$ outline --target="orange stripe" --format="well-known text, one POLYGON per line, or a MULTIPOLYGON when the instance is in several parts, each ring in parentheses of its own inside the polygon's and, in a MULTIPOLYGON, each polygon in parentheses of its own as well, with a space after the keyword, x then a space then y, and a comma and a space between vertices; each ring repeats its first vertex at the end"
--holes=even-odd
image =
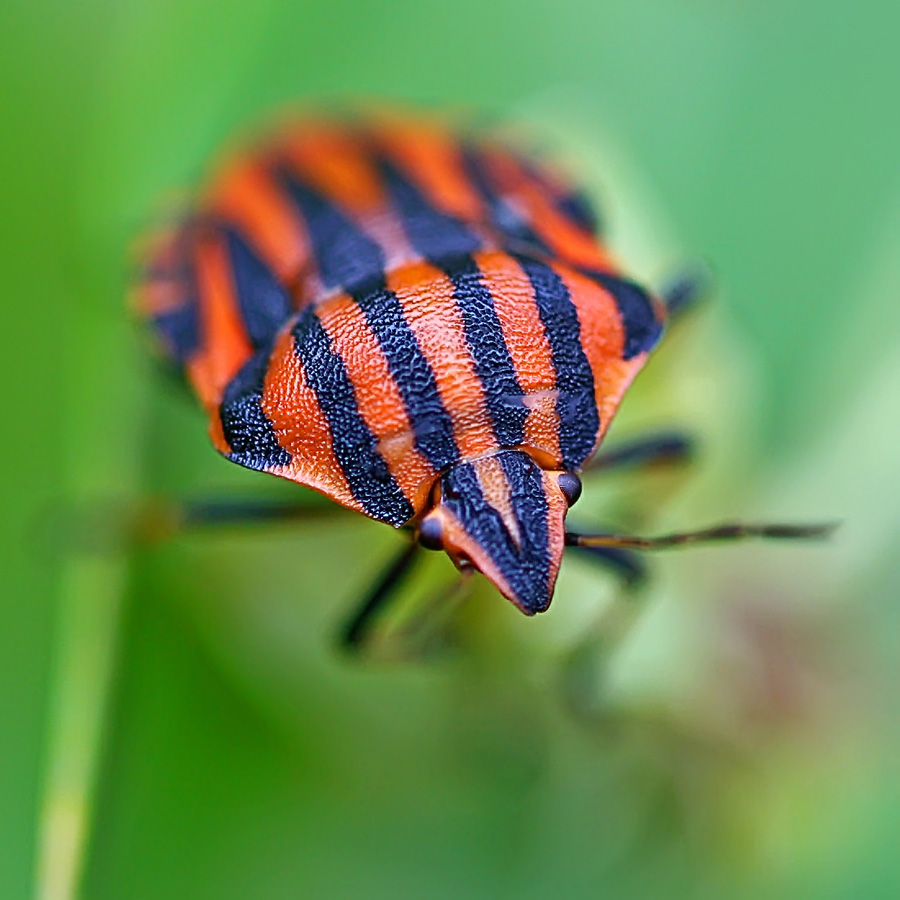
POLYGON ((307 384, 302 364, 295 351, 292 330, 293 320, 285 326, 275 343, 265 380, 261 404, 264 413, 272 424, 281 446, 293 455, 291 464, 273 473, 314 488, 347 507, 364 512, 353 497, 333 449, 331 433, 315 394, 307 384))
POLYGON ((400 120, 373 126, 379 143, 426 195, 434 206, 469 223, 477 223, 484 220, 483 204, 480 197, 471 184, 464 171, 458 142, 439 126, 400 120))
POLYGON ((491 175, 504 193, 515 197, 525 210, 531 227, 555 252, 572 264, 614 273, 619 270, 618 264, 594 236, 578 227, 558 211, 548 197, 545 187, 531 178, 511 154, 489 147, 485 154, 486 164, 491 175))
POLYGON ((453 285, 442 272, 426 263, 417 262, 391 272, 388 277, 388 287, 396 294, 402 305, 406 319, 434 372, 438 390, 445 408, 453 421, 455 439, 462 458, 471 458, 498 448, 481 384, 465 338, 464 322, 453 295, 453 285))
POLYGON ((200 312, 201 350, 188 361, 187 368, 188 377, 199 397, 209 411, 217 406, 227 385, 253 352, 237 305, 227 253, 220 235, 210 233, 199 238, 193 248, 200 312))
POLYGON ((415 448, 413 428, 399 390, 391 374, 384 354, 362 311, 356 303, 345 294, 320 303, 316 313, 332 341, 334 349, 342 358, 353 386, 360 415, 378 442, 377 448, 404 494, 418 513, 425 507, 437 473, 415 448))
POLYGON ((143 317, 152 317, 159 316, 175 311, 187 301, 187 292, 183 279, 172 276, 163 277, 145 278, 136 284, 131 293, 130 304, 137 314, 143 317))
POLYGON ((285 156, 301 178, 338 205, 359 216, 375 213, 384 206, 384 197, 380 180, 364 144, 356 134, 338 126, 323 124, 304 131, 287 135, 282 148, 285 156))
POLYGON ((214 446, 221 454, 226 455, 230 454, 232 450, 231 446, 225 436, 221 416, 219 410, 211 411, 208 430, 208 434, 214 446))
POLYGON ((526 396, 525 401, 531 410, 525 423, 525 446, 539 449, 550 456, 553 466, 560 463, 559 418, 556 407, 557 394, 552 353, 535 300, 533 287, 517 262, 505 253, 476 253, 476 259, 481 270, 483 283, 490 292, 516 372, 517 379, 526 396))
POLYGON ((521 154, 508 149, 506 150, 515 161, 516 165, 527 179, 540 186, 545 192, 549 191, 556 200, 561 200, 572 191, 572 183, 564 171, 556 165, 554 160, 531 157, 530 162, 530 168, 526 167, 528 160, 521 154))
POLYGON ((250 240, 279 279, 284 283, 294 282, 309 264, 310 254, 308 240, 298 216, 258 159, 243 158, 230 163, 218 176, 208 192, 206 204, 214 215, 223 217, 235 225, 246 239, 250 240))
POLYGON ((137 251, 139 259, 139 274, 131 298, 132 308, 141 316, 149 317, 171 312, 184 303, 187 298, 184 270, 186 266, 184 257, 187 229, 185 224, 160 228, 144 240, 137 251))
POLYGON ((619 309, 613 297, 599 285, 562 264, 554 263, 552 267, 560 276, 568 289, 579 318, 581 333, 581 342, 594 374, 596 402, 601 422, 600 438, 605 433, 629 385, 645 362, 646 354, 642 354, 627 361, 623 360, 624 330, 619 309))

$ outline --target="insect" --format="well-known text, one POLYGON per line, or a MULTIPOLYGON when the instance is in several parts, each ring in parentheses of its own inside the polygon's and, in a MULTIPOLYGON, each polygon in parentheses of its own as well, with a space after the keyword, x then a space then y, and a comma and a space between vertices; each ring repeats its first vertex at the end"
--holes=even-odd
MULTIPOLYGON (((478 570, 529 616, 549 607, 565 546, 588 547, 612 565, 629 565, 623 552, 746 534, 792 537, 822 533, 818 526, 731 526, 653 539, 567 532, 565 515, 581 494, 580 472, 594 456, 625 393, 663 334, 668 314, 682 294, 665 301, 626 276, 599 236, 595 217, 584 195, 543 165, 496 143, 420 118, 375 117, 355 120, 313 119, 288 124, 220 165, 184 219, 152 240, 137 286, 139 307, 206 410, 212 443, 230 461, 311 487, 341 505, 414 535, 347 627, 346 640, 358 643, 421 547, 444 550, 462 571, 478 570)), ((605 464, 658 459, 685 453, 684 441, 656 437, 601 460, 605 464)), ((198 520, 274 514, 259 506, 248 511, 224 504, 197 511, 198 520)))

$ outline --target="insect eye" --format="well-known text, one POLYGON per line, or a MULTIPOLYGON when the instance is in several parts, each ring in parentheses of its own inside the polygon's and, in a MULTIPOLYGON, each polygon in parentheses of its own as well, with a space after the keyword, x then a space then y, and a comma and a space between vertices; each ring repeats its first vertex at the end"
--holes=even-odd
POLYGON ((443 549, 443 529, 442 524, 436 516, 432 516, 424 518, 419 527, 418 538, 420 545, 429 550, 439 550, 443 549))
POLYGON ((576 474, 569 472, 563 472, 557 477, 558 485, 565 497, 570 508, 577 502, 581 495, 582 491, 582 483, 580 478, 576 474))

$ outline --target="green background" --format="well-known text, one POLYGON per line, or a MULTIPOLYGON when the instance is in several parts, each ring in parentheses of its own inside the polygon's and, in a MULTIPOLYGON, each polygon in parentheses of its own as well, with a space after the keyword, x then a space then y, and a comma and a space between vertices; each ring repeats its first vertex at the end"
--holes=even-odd
MULTIPOLYGON (((327 2, 6 2, 0 12, 0 276, 4 304, 3 613, 0 653, 0 897, 94 898, 497 897, 900 897, 897 679, 900 495, 895 449, 900 430, 900 116, 899 15, 893 5, 732 0, 327 2), (207 447, 202 416, 153 372, 144 338, 125 308, 129 247, 168 193, 192 182, 232 132, 287 102, 374 98, 472 110, 519 123, 580 165, 610 219, 611 239, 643 278, 658 281, 683 257, 709 259, 719 284, 712 302, 677 328, 628 398, 617 433, 686 421, 706 448, 690 479, 663 472, 589 485, 580 514, 647 530, 698 526, 727 517, 842 519, 844 527, 826 548, 735 546, 659 557, 654 585, 638 600, 621 599, 611 580, 576 561, 566 567, 552 612, 530 621, 483 588, 457 614, 458 651, 424 664, 351 663, 332 650, 333 629, 398 541, 387 529, 361 520, 199 535, 136 551, 114 528, 94 554, 79 548, 86 518, 115 523, 110 505, 156 493, 292 494, 290 488, 224 463, 207 447)), ((434 559, 418 587, 447 582, 448 567, 434 559)))

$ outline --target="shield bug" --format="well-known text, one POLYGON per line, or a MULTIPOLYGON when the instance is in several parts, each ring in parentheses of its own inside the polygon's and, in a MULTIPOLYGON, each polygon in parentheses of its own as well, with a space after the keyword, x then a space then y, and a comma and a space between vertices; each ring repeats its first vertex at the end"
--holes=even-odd
MULTIPOLYGON (((409 568, 420 547, 446 551, 461 570, 477 569, 528 615, 548 609, 565 546, 587 547, 626 573, 635 566, 629 550, 745 535, 792 537, 822 533, 822 528, 729 526, 654 539, 566 532, 566 514, 581 493, 579 474, 595 454, 625 393, 663 334, 670 307, 683 306, 690 291, 681 284, 666 302, 629 278, 605 247, 588 201, 553 171, 491 140, 457 132, 431 120, 379 118, 361 120, 309 119, 290 123, 220 164, 182 221, 154 237, 137 288, 139 306, 205 408, 214 447, 232 462, 310 486, 342 506, 413 534, 414 540, 393 563, 346 631, 351 644, 361 639, 371 618, 409 568)), ((600 459, 605 466, 678 456, 688 448, 678 437, 656 437, 600 459)), ((262 507, 208 504, 193 515, 199 521, 274 514, 262 507)))

